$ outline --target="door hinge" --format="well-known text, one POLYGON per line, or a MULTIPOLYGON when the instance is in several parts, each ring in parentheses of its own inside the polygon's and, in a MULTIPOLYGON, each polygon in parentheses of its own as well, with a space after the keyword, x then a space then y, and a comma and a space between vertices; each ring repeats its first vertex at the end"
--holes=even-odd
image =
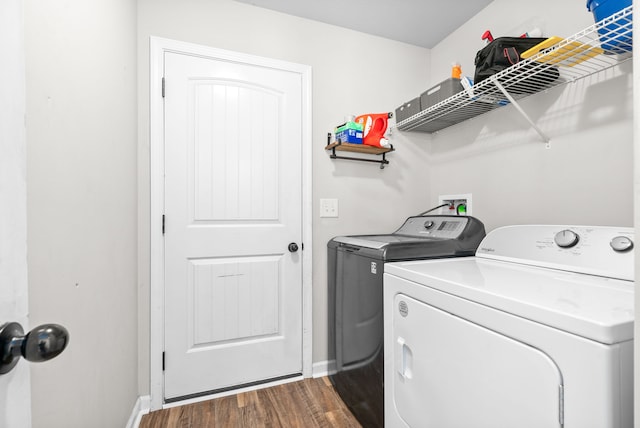
POLYGON ((165 79, 163 76, 162 81, 162 96, 164 99, 165 95, 165 79))
POLYGON ((163 350, 162 357, 162 371, 165 371, 165 353, 163 350))
POLYGON ((162 233, 164 236, 165 232, 165 215, 162 215, 162 233))
POLYGON ((559 385, 559 422, 561 427, 564 426, 564 390, 563 385, 559 385))

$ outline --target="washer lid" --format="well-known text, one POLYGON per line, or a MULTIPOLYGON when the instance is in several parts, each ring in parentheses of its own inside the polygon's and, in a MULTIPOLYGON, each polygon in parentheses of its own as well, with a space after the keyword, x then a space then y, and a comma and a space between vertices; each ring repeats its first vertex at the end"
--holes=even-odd
POLYGON ((535 267, 509 262, 469 257, 465 258, 386 263, 385 272, 435 289, 558 329, 606 344, 611 344, 633 339, 634 305, 634 282, 539 267, 535 267))
POLYGON ((367 248, 380 249, 393 244, 416 242, 423 243, 437 239, 435 238, 418 238, 411 236, 406 236, 394 234, 388 234, 386 235, 373 235, 351 236, 342 236, 332 239, 336 242, 367 248))

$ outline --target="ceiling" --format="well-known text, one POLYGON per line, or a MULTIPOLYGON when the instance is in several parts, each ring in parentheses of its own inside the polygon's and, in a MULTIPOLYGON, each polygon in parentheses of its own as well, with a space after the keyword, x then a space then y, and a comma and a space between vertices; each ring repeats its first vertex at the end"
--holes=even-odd
POLYGON ((489 4, 493 0, 236 0, 240 2, 358 31, 426 48, 432 48, 448 35, 489 4))

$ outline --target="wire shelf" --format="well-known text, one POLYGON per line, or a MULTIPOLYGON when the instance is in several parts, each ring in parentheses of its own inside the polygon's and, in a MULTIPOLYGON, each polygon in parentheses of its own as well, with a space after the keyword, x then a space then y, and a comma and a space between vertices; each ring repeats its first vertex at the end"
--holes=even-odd
POLYGON ((561 40, 557 43, 478 83, 469 90, 464 90, 416 114, 397 123, 396 127, 400 130, 432 133, 490 111, 504 105, 512 104, 521 111, 516 101, 532 94, 579 79, 610 68, 628 60, 632 57, 632 19, 633 5, 622 10, 567 38, 561 40))

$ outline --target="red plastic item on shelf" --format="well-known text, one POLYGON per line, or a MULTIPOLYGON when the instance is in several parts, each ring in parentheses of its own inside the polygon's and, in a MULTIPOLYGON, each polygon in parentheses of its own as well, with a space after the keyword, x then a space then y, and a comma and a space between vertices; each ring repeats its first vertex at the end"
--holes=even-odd
POLYGON ((355 122, 363 125, 363 144, 376 147, 382 147, 386 148, 390 147, 390 143, 384 136, 387 130, 390 113, 381 113, 377 114, 366 114, 357 116, 355 122))

